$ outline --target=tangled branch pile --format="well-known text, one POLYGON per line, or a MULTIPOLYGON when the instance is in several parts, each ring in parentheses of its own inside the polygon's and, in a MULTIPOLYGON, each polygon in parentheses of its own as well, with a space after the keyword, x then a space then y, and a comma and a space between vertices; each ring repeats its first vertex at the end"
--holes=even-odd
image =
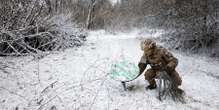
POLYGON ((168 96, 172 98, 175 101, 179 101, 183 103, 185 102, 184 95, 185 94, 184 91, 176 87, 178 86, 175 86, 175 83, 173 79, 164 71, 162 72, 160 72, 160 73, 157 78, 158 78, 159 92, 158 97, 160 101, 161 99, 161 101, 166 99, 168 96))
POLYGON ((51 14, 51 7, 48 8, 48 4, 44 1, 40 0, 27 0, 23 1, 19 0, 1 0, 0 12, 1 16, 0 17, 1 22, 0 23, 0 56, 17 55, 24 55, 28 54, 41 53, 46 51, 50 51, 64 49, 69 47, 78 46, 82 45, 83 41, 85 41, 86 36, 86 32, 76 24, 71 22, 71 15, 67 14, 55 13, 57 14, 51 14))

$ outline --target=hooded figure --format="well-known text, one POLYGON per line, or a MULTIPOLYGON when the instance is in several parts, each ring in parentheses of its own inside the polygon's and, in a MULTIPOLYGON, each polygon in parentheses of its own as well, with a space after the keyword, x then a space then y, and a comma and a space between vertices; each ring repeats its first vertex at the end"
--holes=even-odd
POLYGON ((146 88, 147 89, 155 89, 157 86, 155 81, 155 77, 157 76, 160 71, 166 71, 169 76, 173 79, 176 87, 179 87, 177 86, 181 85, 182 81, 178 73, 175 69, 178 63, 178 60, 166 49, 162 47, 156 45, 156 43, 151 39, 147 39, 140 43, 141 48, 144 52, 138 65, 139 67, 140 73, 144 72, 144 71, 148 64, 152 67, 146 71, 144 75, 146 80, 150 83, 149 84, 146 88))

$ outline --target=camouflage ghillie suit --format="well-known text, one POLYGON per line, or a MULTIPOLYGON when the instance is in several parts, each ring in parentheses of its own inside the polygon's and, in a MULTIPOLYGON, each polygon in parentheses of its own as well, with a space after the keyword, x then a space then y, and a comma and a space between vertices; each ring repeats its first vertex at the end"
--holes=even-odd
POLYGON ((156 46, 156 44, 153 40, 149 39, 146 39, 145 41, 141 43, 141 48, 144 52, 143 56, 142 56, 140 61, 138 65, 140 70, 140 73, 144 72, 144 71, 148 64, 152 67, 146 71, 144 77, 145 75, 145 81, 146 79, 149 83, 149 86, 147 86, 147 89, 153 89, 157 87, 156 85, 155 78, 158 75, 159 71, 166 71, 170 77, 174 80, 174 82, 177 87, 180 85, 181 85, 182 81, 178 73, 175 69, 178 63, 177 57, 176 59, 166 48, 156 46))

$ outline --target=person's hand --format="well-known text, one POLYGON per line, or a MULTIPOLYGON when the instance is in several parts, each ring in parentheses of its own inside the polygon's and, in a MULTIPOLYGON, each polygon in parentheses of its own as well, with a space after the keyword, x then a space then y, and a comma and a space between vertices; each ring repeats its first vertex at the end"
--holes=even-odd
POLYGON ((166 67, 167 69, 172 71, 173 70, 175 69, 175 64, 173 63, 168 63, 166 67))

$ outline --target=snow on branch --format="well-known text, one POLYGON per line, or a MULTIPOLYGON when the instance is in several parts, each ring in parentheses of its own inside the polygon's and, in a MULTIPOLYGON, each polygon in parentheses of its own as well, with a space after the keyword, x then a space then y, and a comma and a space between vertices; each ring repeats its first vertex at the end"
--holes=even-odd
POLYGON ((48 15, 47 8, 43 2, 37 0, 33 1, 29 0, 25 2, 10 2, 6 3, 4 7, 0 7, 2 8, 0 12, 1 15, 0 20, 2 21, 0 27, 0 56, 16 55, 37 54, 42 53, 46 51, 54 51, 71 47, 77 46, 81 46, 86 39, 86 32, 76 24, 71 21, 71 14, 64 14, 48 15))

